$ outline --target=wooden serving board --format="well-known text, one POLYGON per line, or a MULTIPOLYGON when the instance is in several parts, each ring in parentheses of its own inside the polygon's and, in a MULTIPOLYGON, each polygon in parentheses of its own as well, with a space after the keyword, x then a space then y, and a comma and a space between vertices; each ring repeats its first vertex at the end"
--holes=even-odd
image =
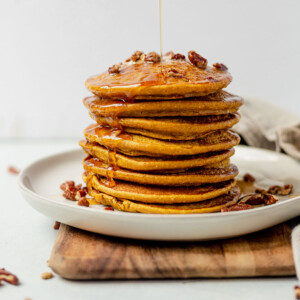
POLYGON ((276 276, 294 275, 295 271, 290 238, 292 229, 285 223, 263 231, 232 239, 202 242, 157 242, 130 240, 105 236, 81 230, 61 224, 50 258, 49 264, 54 272, 65 278, 86 280, 91 279, 132 279, 155 278, 185 278, 208 277, 212 278, 233 277, 276 276))

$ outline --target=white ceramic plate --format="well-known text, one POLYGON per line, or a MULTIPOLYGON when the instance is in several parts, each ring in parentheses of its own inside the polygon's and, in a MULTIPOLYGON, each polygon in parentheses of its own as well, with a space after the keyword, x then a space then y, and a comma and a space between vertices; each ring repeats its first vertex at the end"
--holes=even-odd
MULTIPOLYGON (((80 149, 68 152, 60 153, 37 161, 28 166, 19 176, 19 186, 22 194, 31 206, 43 214, 63 223, 86 230, 108 235, 138 239, 178 241, 203 240, 226 238, 245 234, 264 229, 300 215, 300 196, 280 201, 273 205, 243 211, 222 213, 202 214, 172 215, 143 214, 104 210, 104 206, 94 205, 87 207, 78 206, 76 202, 64 199, 61 195, 60 184, 68 179, 77 182, 82 182, 81 175, 83 171, 81 161, 84 155, 80 149)), ((258 184, 263 187, 277 184, 292 183, 294 187, 293 194, 300 194, 300 164, 296 161, 285 155, 265 150, 250 147, 238 146, 232 160, 238 167, 241 175, 248 172, 255 176, 258 184)))

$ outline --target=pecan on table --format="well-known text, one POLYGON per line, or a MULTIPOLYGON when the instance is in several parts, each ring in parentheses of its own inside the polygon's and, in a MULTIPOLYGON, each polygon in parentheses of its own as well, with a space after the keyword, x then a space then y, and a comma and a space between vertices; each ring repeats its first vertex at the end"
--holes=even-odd
POLYGON ((8 169, 7 169, 10 174, 12 174, 16 175, 20 173, 20 170, 13 166, 9 166, 8 169))
POLYGON ((255 180, 254 176, 250 175, 252 174, 246 173, 243 177, 243 181, 248 183, 252 183, 256 181, 255 180))
POLYGON ((17 276, 13 274, 12 273, 7 271, 3 268, 1 268, 0 271, 0 284, 2 280, 8 283, 13 285, 17 285, 19 281, 17 276))

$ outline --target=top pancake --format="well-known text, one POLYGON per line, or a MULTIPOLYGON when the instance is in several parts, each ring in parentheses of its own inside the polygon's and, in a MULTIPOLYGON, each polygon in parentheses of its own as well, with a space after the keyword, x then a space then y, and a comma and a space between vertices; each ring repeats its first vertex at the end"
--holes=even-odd
POLYGON ((85 84, 87 89, 96 95, 103 98, 113 98, 129 100, 136 99, 144 99, 148 100, 163 99, 175 99, 208 95, 224 88, 231 82, 232 78, 229 72, 220 70, 216 68, 207 66, 204 70, 194 65, 185 59, 173 60, 169 57, 164 56, 162 63, 158 62, 151 62, 145 61, 145 56, 141 56, 141 59, 134 61, 130 60, 119 65, 119 73, 110 73, 107 71, 99 75, 93 76, 88 79, 85 84))

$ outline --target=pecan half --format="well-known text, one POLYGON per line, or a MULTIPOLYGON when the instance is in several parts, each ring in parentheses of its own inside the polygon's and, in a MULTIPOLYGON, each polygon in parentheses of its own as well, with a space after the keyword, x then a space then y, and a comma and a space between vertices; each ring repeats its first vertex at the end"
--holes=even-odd
POLYGON ((258 194, 251 195, 245 202, 247 204, 251 205, 255 205, 264 204, 264 201, 263 196, 264 195, 256 193, 258 194))
POLYGON ((277 202, 278 200, 278 198, 273 195, 266 193, 257 193, 253 195, 245 201, 246 204, 255 205, 265 204, 266 205, 271 205, 277 202))
POLYGON ((155 52, 149 52, 145 57, 145 61, 155 63, 160 62, 160 58, 161 59, 159 54, 155 52))
POLYGON ((291 184, 287 184, 283 186, 282 187, 278 185, 271 186, 268 190, 268 193, 275 195, 277 194, 282 196, 291 194, 291 193, 293 189, 293 185, 291 184))
POLYGON ((41 274, 41 278, 45 280, 53 278, 53 274, 50 272, 45 272, 41 274))
POLYGON ((278 195, 287 195, 291 194, 291 193, 293 189, 293 185, 291 184, 287 184, 280 188, 279 192, 278 190, 278 195))
POLYGON ((116 74, 120 73, 120 71, 121 65, 119 64, 117 65, 113 65, 113 66, 108 68, 108 73, 112 74, 116 74))
POLYGON ((114 208, 113 208, 109 206, 104 208, 105 210, 114 211, 114 208))
POLYGON ((172 51, 168 51, 170 52, 166 52, 164 55, 165 57, 170 58, 174 55, 174 52, 172 51))
POLYGON ((265 194, 263 198, 264 198, 264 203, 267 205, 271 205, 276 203, 279 199, 273 195, 269 194, 265 194))
POLYGON ((60 189, 64 191, 68 190, 72 187, 75 187, 75 182, 73 181, 66 181, 60 185, 60 189))
POLYGON ((214 62, 213 67, 217 69, 217 70, 224 71, 224 72, 228 70, 228 69, 224 64, 220 63, 215 63, 214 62))
POLYGON ((67 181, 62 184, 61 184, 60 188, 64 191, 63 196, 64 197, 69 200, 76 201, 76 200, 78 201, 85 197, 87 193, 87 187, 82 187, 82 185, 81 184, 75 185, 75 182, 73 181, 67 181))
POLYGON ((167 72, 167 76, 172 77, 176 77, 181 78, 184 76, 180 73, 179 72, 179 71, 173 68, 169 69, 167 72))
POLYGON ((55 221, 55 223, 53 227, 56 231, 57 230, 61 227, 60 226, 61 223, 57 221, 55 221))
POLYGON ((275 185, 270 187, 269 188, 267 192, 271 194, 276 195, 278 192, 280 188, 280 186, 279 185, 275 185))
POLYGON ((78 201, 82 198, 86 196, 87 192, 87 188, 82 188, 84 189, 81 189, 76 192, 75 199, 78 201))
POLYGON ((134 62, 135 62, 141 59, 144 54, 142 51, 135 51, 131 57, 130 59, 134 62))
POLYGON ((207 66, 207 59, 206 59, 194 51, 189 51, 188 53, 188 57, 191 63, 197 67, 201 69, 205 69, 207 66))
POLYGON ((175 54, 174 53, 171 57, 171 60, 184 60, 185 58, 185 56, 179 53, 175 54))
POLYGON ((84 197, 82 198, 78 201, 78 205, 81 206, 89 207, 89 203, 87 199, 84 197))
POLYGON ((13 166, 9 166, 8 168, 8 172, 12 174, 15 174, 16 175, 20 173, 20 170, 13 166))
POLYGON ((63 197, 69 200, 76 201, 76 192, 70 191, 71 190, 66 190, 65 192, 64 190, 63 197))
POLYGON ((232 206, 226 207, 222 207, 221 212, 223 212, 238 211, 251 209, 254 208, 253 206, 248 204, 243 203, 239 203, 232 206))
POLYGON ((300 287, 296 285, 295 287, 294 285, 294 293, 295 299, 298 299, 296 300, 300 299, 300 287))
POLYGON ((265 190, 260 188, 256 188, 255 193, 266 194, 268 194, 268 191, 265 190))
POLYGON ((0 270, 0 281, 2 281, 2 280, 8 283, 13 285, 17 285, 19 281, 16 275, 13 274, 7 271, 3 268, 1 269, 0 270))
POLYGON ((255 182, 255 179, 251 174, 247 173, 243 176, 243 181, 246 182, 250 182, 248 183, 252 182, 251 183, 255 182))

